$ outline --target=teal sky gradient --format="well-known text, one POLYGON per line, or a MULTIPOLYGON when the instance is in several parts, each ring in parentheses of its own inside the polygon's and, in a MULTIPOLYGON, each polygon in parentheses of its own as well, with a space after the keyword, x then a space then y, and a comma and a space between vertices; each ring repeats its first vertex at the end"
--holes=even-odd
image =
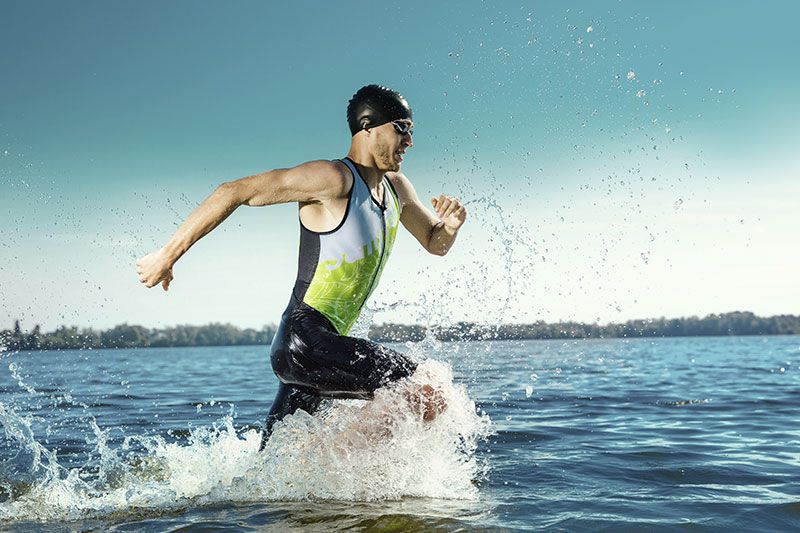
POLYGON ((239 210, 176 265, 176 281, 167 295, 139 287, 133 268, 135 258, 164 243, 179 222, 220 182, 312 159, 342 157, 350 144, 344 113, 347 100, 360 85, 378 82, 397 88, 415 110, 415 144, 402 168, 424 198, 442 192, 456 194, 469 204, 470 219, 453 251, 444 259, 428 257, 409 236, 401 236, 374 302, 378 307, 407 302, 375 316, 376 321, 518 321, 570 319, 607 322, 637 317, 690 315, 746 308, 763 314, 800 313, 796 236, 800 221, 800 163, 797 156, 800 82, 797 2, 474 2, 381 4, 374 2, 4 2, 0 28, 0 274, 0 328, 18 318, 50 328, 62 323, 101 327, 126 322, 152 326, 218 321, 253 327, 278 320, 295 276, 298 231, 295 205, 239 210))

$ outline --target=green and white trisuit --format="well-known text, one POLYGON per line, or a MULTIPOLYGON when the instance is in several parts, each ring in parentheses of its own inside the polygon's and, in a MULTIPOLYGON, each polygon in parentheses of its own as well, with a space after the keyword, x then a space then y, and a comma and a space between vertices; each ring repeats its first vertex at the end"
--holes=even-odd
POLYGON ((315 411, 323 398, 369 398, 376 389, 390 382, 410 375, 416 367, 415 363, 402 354, 367 340, 347 336, 378 282, 394 243, 399 225, 400 207, 397 195, 389 179, 383 178, 383 197, 379 199, 373 197, 367 184, 352 161, 344 158, 344 163, 352 173, 353 181, 344 217, 337 227, 328 232, 315 232, 300 224, 301 232, 298 274, 291 298, 271 346, 272 367, 281 382, 265 427, 263 445, 275 422, 301 408, 310 413, 315 411))

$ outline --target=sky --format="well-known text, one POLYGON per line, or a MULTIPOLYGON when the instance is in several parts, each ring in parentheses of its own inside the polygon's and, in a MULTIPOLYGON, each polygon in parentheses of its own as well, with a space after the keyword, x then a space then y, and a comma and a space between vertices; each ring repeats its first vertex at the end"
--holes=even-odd
POLYGON ((177 262, 170 291, 143 288, 135 275, 134 260, 165 244, 182 220, 221 183, 267 170, 346 155, 350 140, 344 113, 348 99, 362 84, 379 83, 400 90, 414 108, 415 136, 402 168, 423 199, 443 193, 459 196, 470 215, 449 255, 429 256, 408 233, 401 234, 370 305, 370 320, 444 325, 462 320, 489 323, 571 320, 606 323, 636 318, 689 316, 748 309, 761 315, 799 314, 800 159, 797 155, 800 73, 796 66, 798 3, 786 2, 422 2, 78 2, 3 0, 0 22, 0 263, 0 330, 20 320, 24 328, 65 325, 104 328, 123 323, 158 327, 219 322, 255 328, 278 321, 296 276, 299 231, 296 204, 240 209, 177 262))

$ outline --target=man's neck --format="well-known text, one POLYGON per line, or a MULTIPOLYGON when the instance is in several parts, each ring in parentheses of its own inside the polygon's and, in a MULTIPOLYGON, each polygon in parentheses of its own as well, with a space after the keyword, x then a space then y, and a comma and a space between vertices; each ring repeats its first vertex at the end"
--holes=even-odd
POLYGON ((355 163, 359 172, 369 186, 371 188, 375 188, 381 181, 385 173, 378 168, 374 160, 371 156, 364 154, 360 154, 358 150, 351 149, 346 156, 355 163))

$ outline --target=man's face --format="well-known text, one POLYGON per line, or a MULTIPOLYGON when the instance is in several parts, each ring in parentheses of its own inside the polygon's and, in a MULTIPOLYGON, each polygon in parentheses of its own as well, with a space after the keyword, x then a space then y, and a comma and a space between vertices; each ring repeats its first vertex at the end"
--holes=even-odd
POLYGON ((412 132, 413 122, 408 119, 401 119, 396 121, 387 123, 380 126, 376 127, 371 130, 374 135, 373 150, 373 155, 377 164, 381 171, 398 171, 403 160, 403 157, 407 149, 413 145, 412 136, 412 132))

